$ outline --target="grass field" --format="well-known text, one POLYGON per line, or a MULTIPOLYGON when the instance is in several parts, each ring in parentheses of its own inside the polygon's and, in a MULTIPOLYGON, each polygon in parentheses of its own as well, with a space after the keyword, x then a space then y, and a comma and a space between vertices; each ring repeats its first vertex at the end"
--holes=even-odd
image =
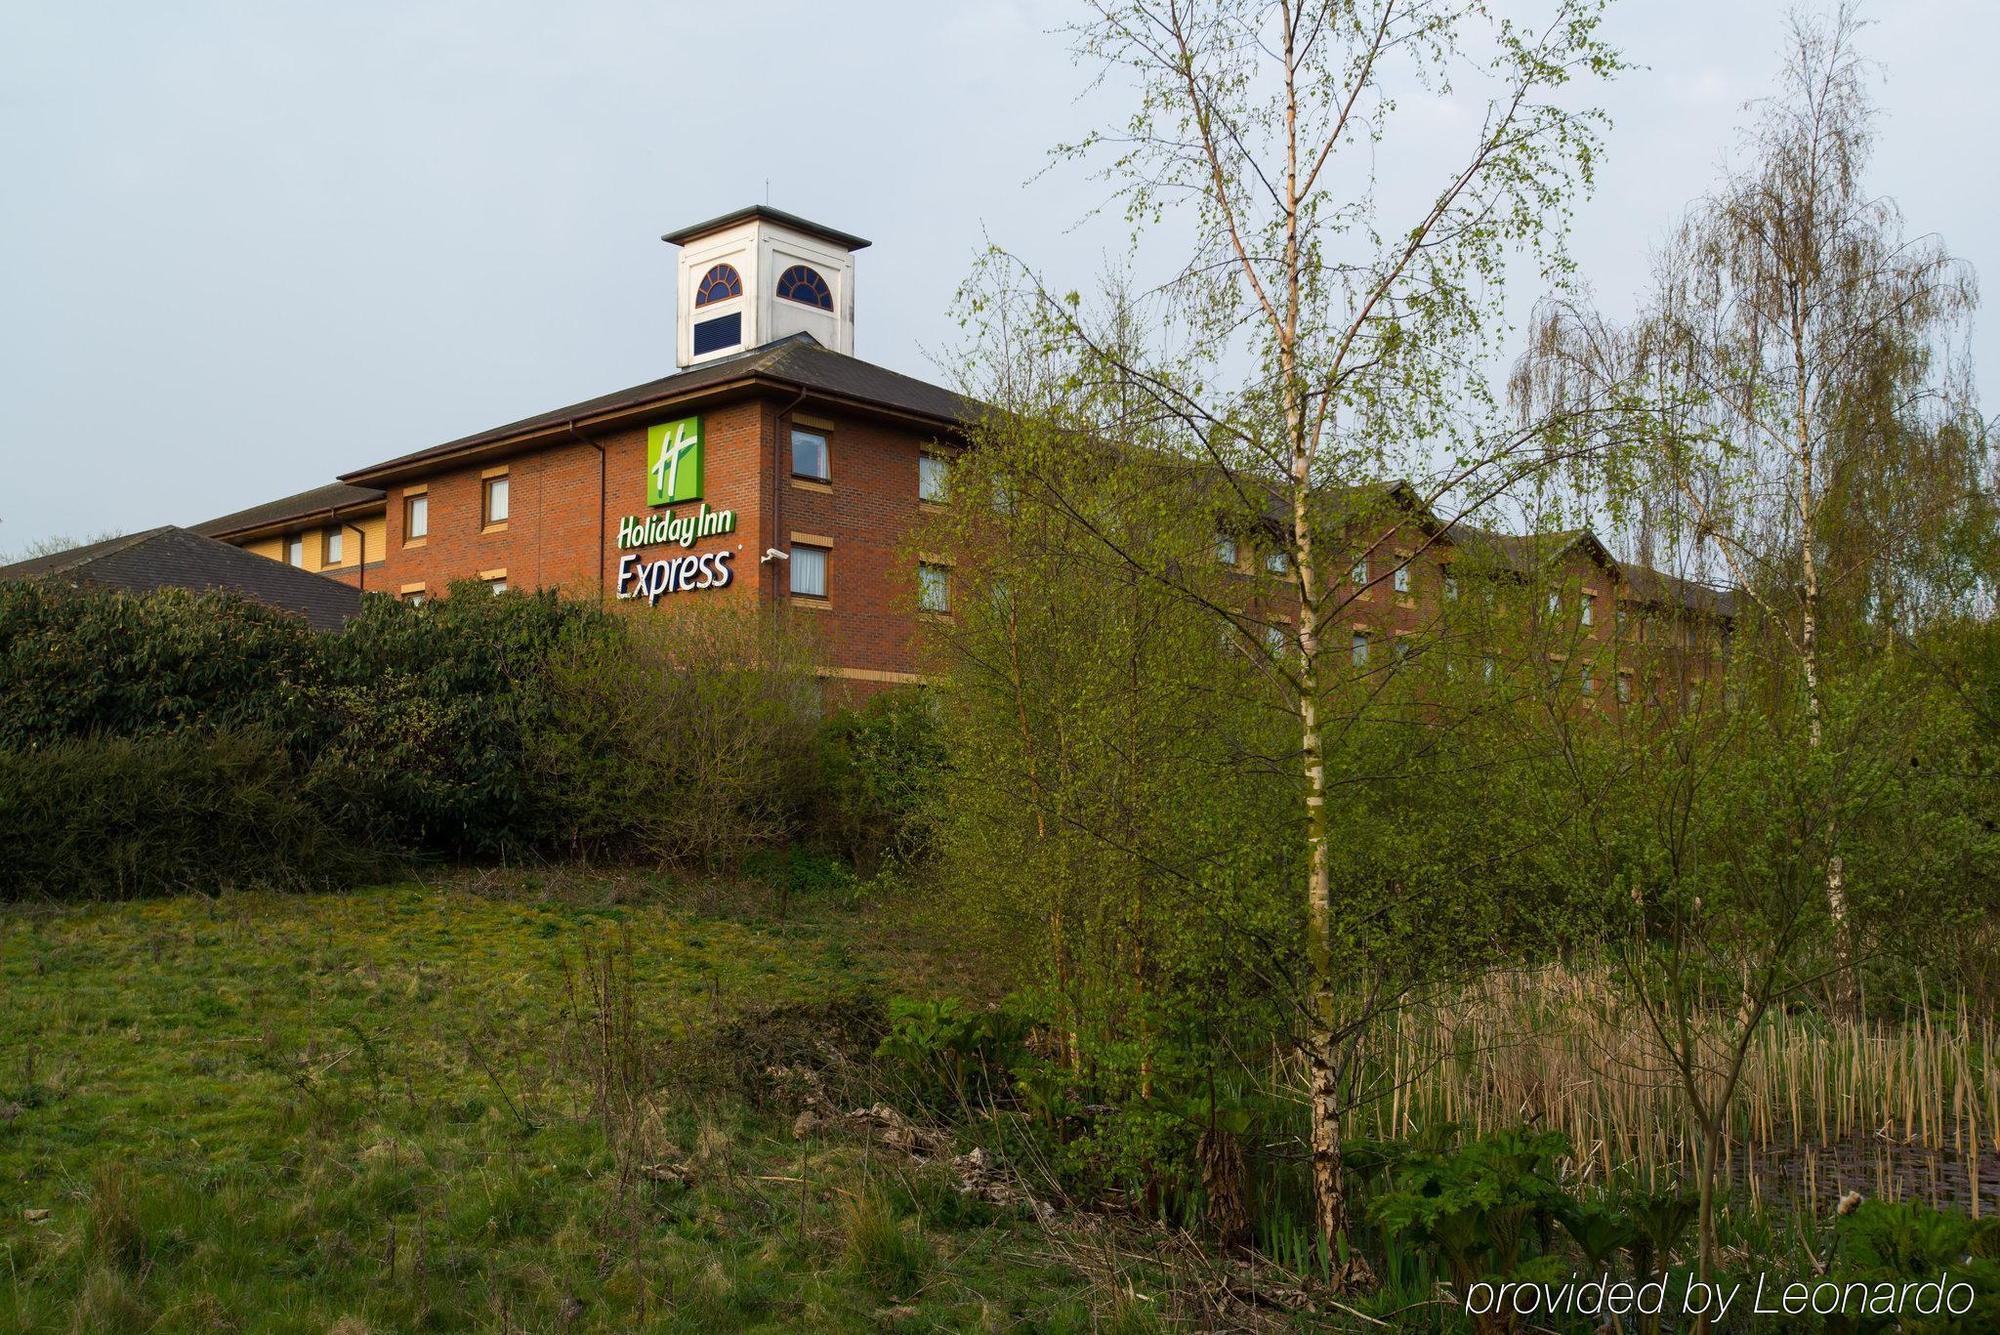
POLYGON ((793 1140, 788 1114, 677 1069, 669 1053, 703 1053, 702 1036, 838 998, 969 986, 863 914, 822 911, 784 922, 763 911, 701 911, 706 899, 636 882, 491 874, 322 896, 239 896, 0 910, 0 1328, 39 1330, 586 1330, 1101 1329, 1149 1326, 1144 1308, 1052 1259, 1032 1224, 957 1193, 942 1174, 852 1143, 793 1140))

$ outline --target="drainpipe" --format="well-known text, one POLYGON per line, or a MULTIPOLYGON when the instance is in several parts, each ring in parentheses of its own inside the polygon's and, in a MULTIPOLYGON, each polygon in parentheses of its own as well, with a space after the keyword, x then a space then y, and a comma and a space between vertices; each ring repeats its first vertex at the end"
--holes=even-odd
MULTIPOLYGON (((782 524, 782 498, 790 472, 784 453, 789 449, 789 440, 777 439, 787 426, 791 414, 807 395, 807 387, 801 386, 796 396, 774 417, 772 486, 771 497, 771 534, 767 548, 783 548, 789 551, 789 543, 782 536, 786 532, 782 524)), ((780 595, 774 584, 770 588, 770 597, 775 601, 780 595)))
POLYGON ((600 605, 602 605, 605 585, 605 529, 608 519, 605 512, 606 492, 606 453, 602 444, 583 437, 576 430, 574 417, 567 424, 568 434, 576 441, 594 448, 598 457, 598 495, 597 550, 596 573, 600 605))
POLYGON ((364 530, 358 525, 350 523, 342 523, 344 528, 355 533, 357 537, 357 591, 365 593, 366 538, 364 530))
POLYGON ((356 525, 340 520, 335 509, 331 507, 324 513, 329 526, 336 525, 343 530, 355 532, 358 538, 356 571, 357 581, 357 592, 365 592, 365 565, 366 561, 365 540, 365 533, 356 525))

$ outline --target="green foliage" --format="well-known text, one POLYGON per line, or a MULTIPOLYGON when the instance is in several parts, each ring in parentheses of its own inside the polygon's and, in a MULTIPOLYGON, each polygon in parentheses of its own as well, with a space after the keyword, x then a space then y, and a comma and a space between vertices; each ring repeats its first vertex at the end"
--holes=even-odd
POLYGON ((1566 1136, 1553 1132, 1501 1131, 1449 1153, 1413 1153, 1392 1172, 1393 1186, 1370 1201, 1369 1215, 1391 1241, 1430 1249, 1461 1288, 1487 1276, 1512 1277, 1551 1252, 1553 1225, 1572 1205, 1559 1177, 1556 1161, 1571 1151, 1566 1136))
POLYGON ((818 705, 809 646, 753 604, 676 610, 661 608, 615 618, 605 633, 572 638, 552 660, 545 727, 535 735, 533 765, 558 845, 582 852, 637 853, 663 862, 713 871, 738 864, 746 851, 793 834, 811 789, 818 705))
POLYGON ((2000 1220, 1974 1221, 1962 1214, 1939 1211, 1921 1203, 1868 1200, 1835 1219, 1833 1273, 1844 1282, 1903 1284, 1910 1281, 1936 1281, 1940 1275, 1972 1286, 1976 1295, 1970 1310, 1956 1318, 1946 1315, 1899 1324, 1861 1322, 1859 1329, 1911 1329, 1973 1332, 2000 1328, 2000 1220))
POLYGON ((889 1030, 875 1054, 899 1072, 917 1097, 937 1105, 964 1105, 988 1100, 1005 1082, 1009 1071, 1026 1060, 1030 1023, 1026 1018, 1003 1009, 975 1009, 952 998, 937 1000, 898 998, 889 1003, 889 1030))
MULTIPOLYGON (((372 597, 343 632, 329 636, 241 599, 168 590, 140 597, 29 582, 0 583, 0 764, 7 778, 0 822, 18 855, 0 881, 0 893, 131 894, 204 882, 272 884, 334 884, 370 863, 328 847, 340 834, 359 849, 418 855, 512 857, 547 851, 593 854, 715 869, 738 862, 748 850, 812 831, 833 850, 914 860, 926 851, 922 811, 940 753, 928 707, 915 697, 889 699, 822 725, 808 647, 752 608, 620 618, 552 593, 494 595, 476 583, 420 606, 372 597), (185 757, 187 792, 173 791, 162 767, 185 757), (29 775, 47 766, 39 794, 29 775)), ((851 887, 847 873, 819 856, 786 869, 785 889, 811 893, 851 887)))
POLYGON ((148 736, 190 729, 208 733, 261 727, 286 738, 315 733, 328 640, 295 618, 226 594, 164 589, 141 598, 30 579, 0 582, 0 750, 26 751, 67 739, 101 736, 148 736))
POLYGON ((904 688, 877 694, 858 710, 840 710, 826 719, 819 734, 819 776, 813 824, 815 833, 865 870, 888 862, 911 863, 925 859, 933 843, 931 801, 946 761, 935 700, 922 689, 904 688))
POLYGON ((448 597, 413 606, 385 598, 366 599, 362 614, 323 646, 329 669, 319 697, 333 732, 315 749, 311 736, 294 740, 309 765, 328 772, 330 797, 346 796, 350 821, 380 830, 407 848, 462 854, 518 854, 551 844, 562 832, 555 815, 563 795, 532 762, 535 750, 558 724, 558 703, 552 665, 579 644, 608 642, 613 634, 606 615, 587 604, 561 599, 552 591, 494 596, 481 583, 456 584, 448 597))
POLYGON ((186 890, 262 887, 300 889, 345 884, 378 868, 381 859, 328 819, 322 794, 300 780, 267 734, 224 731, 216 734, 63 739, 28 752, 0 749, 0 898, 121 898, 186 890))

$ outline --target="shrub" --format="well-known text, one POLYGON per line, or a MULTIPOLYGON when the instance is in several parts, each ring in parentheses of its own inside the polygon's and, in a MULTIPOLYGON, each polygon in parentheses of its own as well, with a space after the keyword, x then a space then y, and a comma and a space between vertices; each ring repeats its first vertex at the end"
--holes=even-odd
POLYGON ((328 853, 324 874, 290 860, 331 827, 366 847, 440 853, 511 854, 549 843, 555 825, 552 793, 539 788, 530 749, 552 730, 551 658, 578 643, 612 634, 611 620, 593 607, 547 594, 494 596, 476 583, 421 608, 372 597, 343 634, 325 636, 292 618, 235 597, 167 589, 142 596, 27 582, 0 582, 0 750, 10 767, 37 755, 69 805, 40 800, 48 825, 10 825, 28 868, 11 871, 12 884, 89 886, 85 893, 128 893, 231 879, 324 883, 352 869, 356 859, 328 853), (82 848, 76 874, 63 872, 71 848, 95 842, 85 818, 109 822, 102 848, 82 848), (213 864, 209 875, 175 858, 199 846, 213 864), (190 767, 178 787, 160 767, 176 756, 190 767), (165 858, 165 869, 115 863, 141 855, 165 858), (223 830, 243 833, 241 848, 223 847, 223 830), (254 736, 265 750, 254 762, 247 751, 254 736), (217 824, 211 837, 194 828, 204 818, 217 824), (244 785, 233 797, 217 786, 244 785))
POLYGON ((813 815, 817 835, 864 870, 872 871, 886 861, 913 862, 929 854, 932 842, 929 802, 946 760, 933 697, 919 688, 888 691, 869 700, 860 710, 842 710, 828 717, 820 731, 817 801, 813 815))
POLYGON ((714 870, 738 864, 746 850, 791 834, 801 794, 807 790, 819 697, 805 643, 773 623, 765 610, 748 604, 675 611, 652 609, 618 619, 620 634, 577 639, 553 664, 551 704, 537 759, 562 842, 581 851, 637 852, 667 863, 714 870))
POLYGON ((314 793, 299 781, 268 734, 227 732, 216 735, 64 740, 28 752, 0 750, 0 897, 115 898, 224 886, 294 889, 343 884, 374 869, 378 859, 327 820, 314 793))
POLYGON ((1448 1153, 1413 1153, 1394 1172, 1394 1186, 1371 1201, 1369 1213, 1390 1241, 1429 1250, 1462 1291, 1474 1281, 1487 1276, 1530 1277, 1548 1269, 1554 1221, 1569 1210, 1570 1198, 1557 1177, 1556 1160, 1569 1152, 1568 1138, 1558 1132, 1502 1131, 1448 1153))
POLYGON ((1002 1084, 1010 1071, 1028 1059, 1026 1041, 1032 1025, 1023 1017, 1001 1010, 975 1010, 953 999, 927 1001, 898 998, 889 1003, 889 1031, 878 1046, 877 1056, 898 1069, 921 1100, 935 1104, 973 1102, 986 1098, 1002 1084))
POLYGON ((164 589, 142 597, 35 581, 0 581, 0 749, 31 750, 70 738, 156 736, 190 729, 205 734, 258 727, 290 742, 318 731, 327 638, 296 619, 231 595, 164 589))
POLYGON ((341 635, 328 637, 325 708, 334 727, 311 751, 321 788, 352 826, 366 825, 407 848, 452 853, 516 855, 561 839, 574 774, 553 774, 535 763, 537 750, 559 730, 555 667, 591 647, 617 643, 616 625, 602 610, 546 592, 494 595, 481 583, 461 583, 445 598, 417 606, 374 597, 341 635))

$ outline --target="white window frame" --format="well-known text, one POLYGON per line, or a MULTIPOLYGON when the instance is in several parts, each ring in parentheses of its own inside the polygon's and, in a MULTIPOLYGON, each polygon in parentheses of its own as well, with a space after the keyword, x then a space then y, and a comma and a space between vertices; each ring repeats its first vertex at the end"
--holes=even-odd
POLYGON ((1353 564, 1350 571, 1350 583, 1358 588, 1368 585, 1369 580, 1369 559, 1364 555, 1353 564))
POLYGON ((305 569, 305 539, 303 533, 294 533, 285 537, 285 563, 295 568, 305 569))
POLYGON ((1409 564, 1405 563, 1396 567, 1393 576, 1393 587, 1395 592, 1405 594, 1411 592, 1411 577, 1409 564))
POLYGON ((1594 608, 1596 600, 1596 595, 1592 593, 1586 593, 1581 596, 1580 611, 1580 625, 1587 627, 1594 625, 1594 608))

